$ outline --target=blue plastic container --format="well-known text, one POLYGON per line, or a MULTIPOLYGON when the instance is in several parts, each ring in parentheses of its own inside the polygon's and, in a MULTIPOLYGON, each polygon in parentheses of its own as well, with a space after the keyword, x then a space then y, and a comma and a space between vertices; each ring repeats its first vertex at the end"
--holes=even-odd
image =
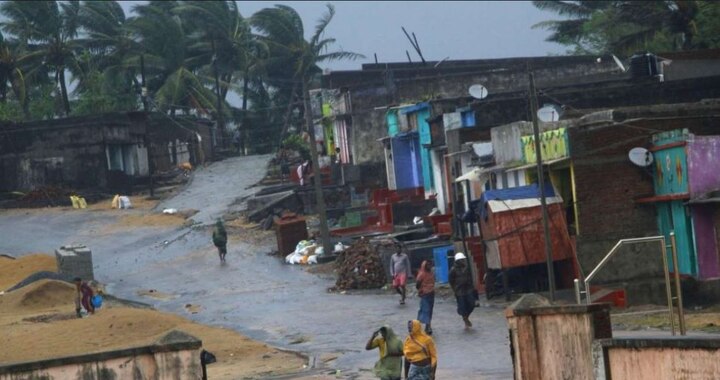
POLYGON ((435 275, 436 283, 448 283, 449 279, 449 275, 450 261, 454 253, 454 247, 451 245, 449 246, 438 247, 433 249, 433 256, 435 268, 435 275))

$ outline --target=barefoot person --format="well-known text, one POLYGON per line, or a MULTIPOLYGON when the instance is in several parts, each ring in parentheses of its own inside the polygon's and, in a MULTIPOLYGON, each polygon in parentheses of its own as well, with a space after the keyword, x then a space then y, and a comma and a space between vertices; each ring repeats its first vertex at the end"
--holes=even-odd
POLYGON ((406 295, 406 286, 407 280, 411 275, 409 258, 402 250, 401 244, 396 244, 396 252, 391 256, 390 270, 392 277, 392 285, 401 297, 400 304, 404 306, 406 295))
POLYGON ((379 348, 380 360, 375 364, 374 373, 381 380, 401 380, 403 349, 403 343, 389 326, 384 326, 375 331, 369 340, 366 345, 366 350, 370 350, 375 348, 379 348))
POLYGON ((76 314, 78 318, 82 318, 81 310, 81 306, 86 310, 88 314, 94 314, 95 309, 91 301, 94 293, 91 287, 79 277, 75 277, 74 281, 76 288, 75 306, 76 310, 76 314))
POLYGON ((457 301, 457 312, 463 319, 466 328, 472 327, 469 317, 475 306, 474 283, 466 257, 462 252, 455 253, 453 266, 449 274, 449 281, 457 301))
POLYGON ((422 262, 420 269, 416 278, 416 286, 420 300, 420 307, 418 313, 418 319, 420 322, 425 324, 425 332, 430 335, 432 335, 431 323, 433 312, 435 295, 434 291, 435 283, 434 268, 432 262, 427 260, 422 262))
POLYGON ((214 244, 217 248, 221 264, 226 263, 225 258, 227 251, 227 235, 224 224, 220 218, 218 218, 214 229, 212 238, 214 244))
POLYGON ((411 380, 429 380, 434 379, 437 366, 437 354, 435 344, 432 338, 423 332, 420 321, 416 320, 408 321, 408 328, 409 334, 404 343, 403 352, 406 359, 405 366, 406 379, 411 380))

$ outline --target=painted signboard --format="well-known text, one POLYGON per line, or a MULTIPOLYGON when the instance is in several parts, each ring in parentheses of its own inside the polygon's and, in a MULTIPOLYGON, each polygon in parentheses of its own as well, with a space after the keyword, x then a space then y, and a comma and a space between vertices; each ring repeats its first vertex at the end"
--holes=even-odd
MULTIPOLYGON (((569 156, 569 148, 568 137, 566 128, 559 128, 559 129, 542 132, 540 135, 542 160, 544 161, 562 158, 569 156)), ((521 143, 523 151, 523 158, 525 163, 536 163, 535 139, 534 136, 521 136, 521 143)))

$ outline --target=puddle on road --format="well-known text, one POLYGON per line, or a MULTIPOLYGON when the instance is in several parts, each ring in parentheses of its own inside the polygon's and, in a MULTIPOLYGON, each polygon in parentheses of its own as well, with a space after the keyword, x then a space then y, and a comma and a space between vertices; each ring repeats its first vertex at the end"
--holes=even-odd
POLYGON ((152 289, 143 289, 145 290, 141 290, 137 291, 137 295, 145 297, 147 297, 159 300, 170 300, 178 297, 178 295, 166 293, 152 289))

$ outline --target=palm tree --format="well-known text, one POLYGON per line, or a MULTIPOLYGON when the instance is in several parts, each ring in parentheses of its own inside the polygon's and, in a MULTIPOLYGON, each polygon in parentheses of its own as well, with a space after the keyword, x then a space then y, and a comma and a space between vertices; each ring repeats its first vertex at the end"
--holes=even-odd
POLYGON ((544 21, 532 27, 549 29, 553 33, 546 39, 549 41, 574 46, 578 52, 631 54, 638 50, 654 49, 663 50, 686 50, 702 47, 695 42, 698 29, 697 20, 704 2, 692 1, 665 1, 644 2, 636 1, 532 1, 538 9, 551 11, 568 18, 564 20, 544 21))
POLYGON ((609 9, 612 5, 612 1, 532 1, 533 5, 539 9, 554 12, 561 16, 566 17, 566 19, 545 21, 533 25, 533 28, 543 28, 552 32, 546 39, 546 41, 573 46, 578 50, 587 50, 587 35, 586 26, 590 21, 592 16, 599 12, 609 9))
POLYGON ((78 14, 80 7, 79 1, 69 1, 60 3, 53 1, 30 2, 14 0, 3 2, 0 6, 0 12, 8 19, 1 24, 7 32, 16 36, 20 42, 22 47, 27 49, 27 59, 34 60, 36 69, 42 69, 46 68, 53 72, 55 82, 59 86, 65 115, 70 115, 70 105, 68 97, 65 70, 75 66, 75 51, 77 46, 74 39, 77 35, 78 27, 78 14))
POLYGON ((81 5, 78 18, 83 33, 82 38, 77 39, 77 43, 82 50, 78 55, 78 63, 73 73, 73 78, 79 80, 75 92, 81 96, 79 101, 86 108, 85 112, 96 112, 100 109, 107 110, 122 110, 135 109, 137 105, 137 96, 140 86, 137 79, 137 70, 131 63, 136 60, 141 48, 134 39, 127 25, 127 19, 121 6, 115 1, 84 1, 81 5))
MULTIPOLYGON (((222 103, 226 98, 231 87, 242 77, 243 85, 242 95, 243 101, 242 113, 247 113, 248 86, 257 65, 257 61, 266 50, 263 44, 258 41, 252 33, 249 23, 243 18, 238 9, 235 1, 187 1, 181 3, 179 7, 175 9, 176 13, 184 16, 183 20, 200 32, 195 38, 195 46, 203 60, 209 62, 208 68, 212 73, 215 84, 215 92, 218 99, 218 120, 222 126, 223 116, 222 103)), ((247 123, 243 116, 243 130, 247 123)))
POLYGON ((253 25, 264 35, 263 39, 269 48, 271 58, 269 64, 277 72, 285 74, 283 79, 292 78, 295 89, 298 83, 302 89, 306 127, 310 137, 310 147, 312 158, 313 172, 316 173, 314 182, 320 222, 320 231, 325 254, 329 254, 332 249, 329 239, 329 232, 322 188, 318 155, 315 139, 313 118, 309 102, 309 84, 322 72, 317 64, 335 60, 364 58, 360 54, 343 51, 327 52, 328 48, 337 41, 332 38, 324 38, 324 33, 335 14, 334 6, 327 4, 327 12, 318 21, 313 35, 309 41, 305 41, 302 20, 295 10, 287 6, 277 5, 273 8, 266 8, 253 15, 253 25))
POLYGON ((0 103, 6 104, 8 95, 8 89, 11 89, 21 108, 24 116, 26 120, 30 118, 27 101, 25 77, 22 70, 21 63, 24 58, 19 51, 18 44, 14 41, 7 41, 1 32, 0 34, 0 103))
MULTIPOLYGON (((192 29, 192 25, 183 24, 181 19, 172 12, 179 4, 175 1, 151 1, 146 4, 135 6, 134 10, 138 16, 128 21, 128 27, 143 48, 141 52, 147 65, 149 75, 148 86, 149 93, 154 97, 156 105, 159 109, 174 114, 179 109, 204 113, 215 109, 215 97, 205 85, 202 77, 198 75, 199 70, 208 63, 193 44, 193 40, 189 37, 198 31, 192 29)), ((140 64, 139 55, 130 60, 132 67, 139 68, 140 64)))

